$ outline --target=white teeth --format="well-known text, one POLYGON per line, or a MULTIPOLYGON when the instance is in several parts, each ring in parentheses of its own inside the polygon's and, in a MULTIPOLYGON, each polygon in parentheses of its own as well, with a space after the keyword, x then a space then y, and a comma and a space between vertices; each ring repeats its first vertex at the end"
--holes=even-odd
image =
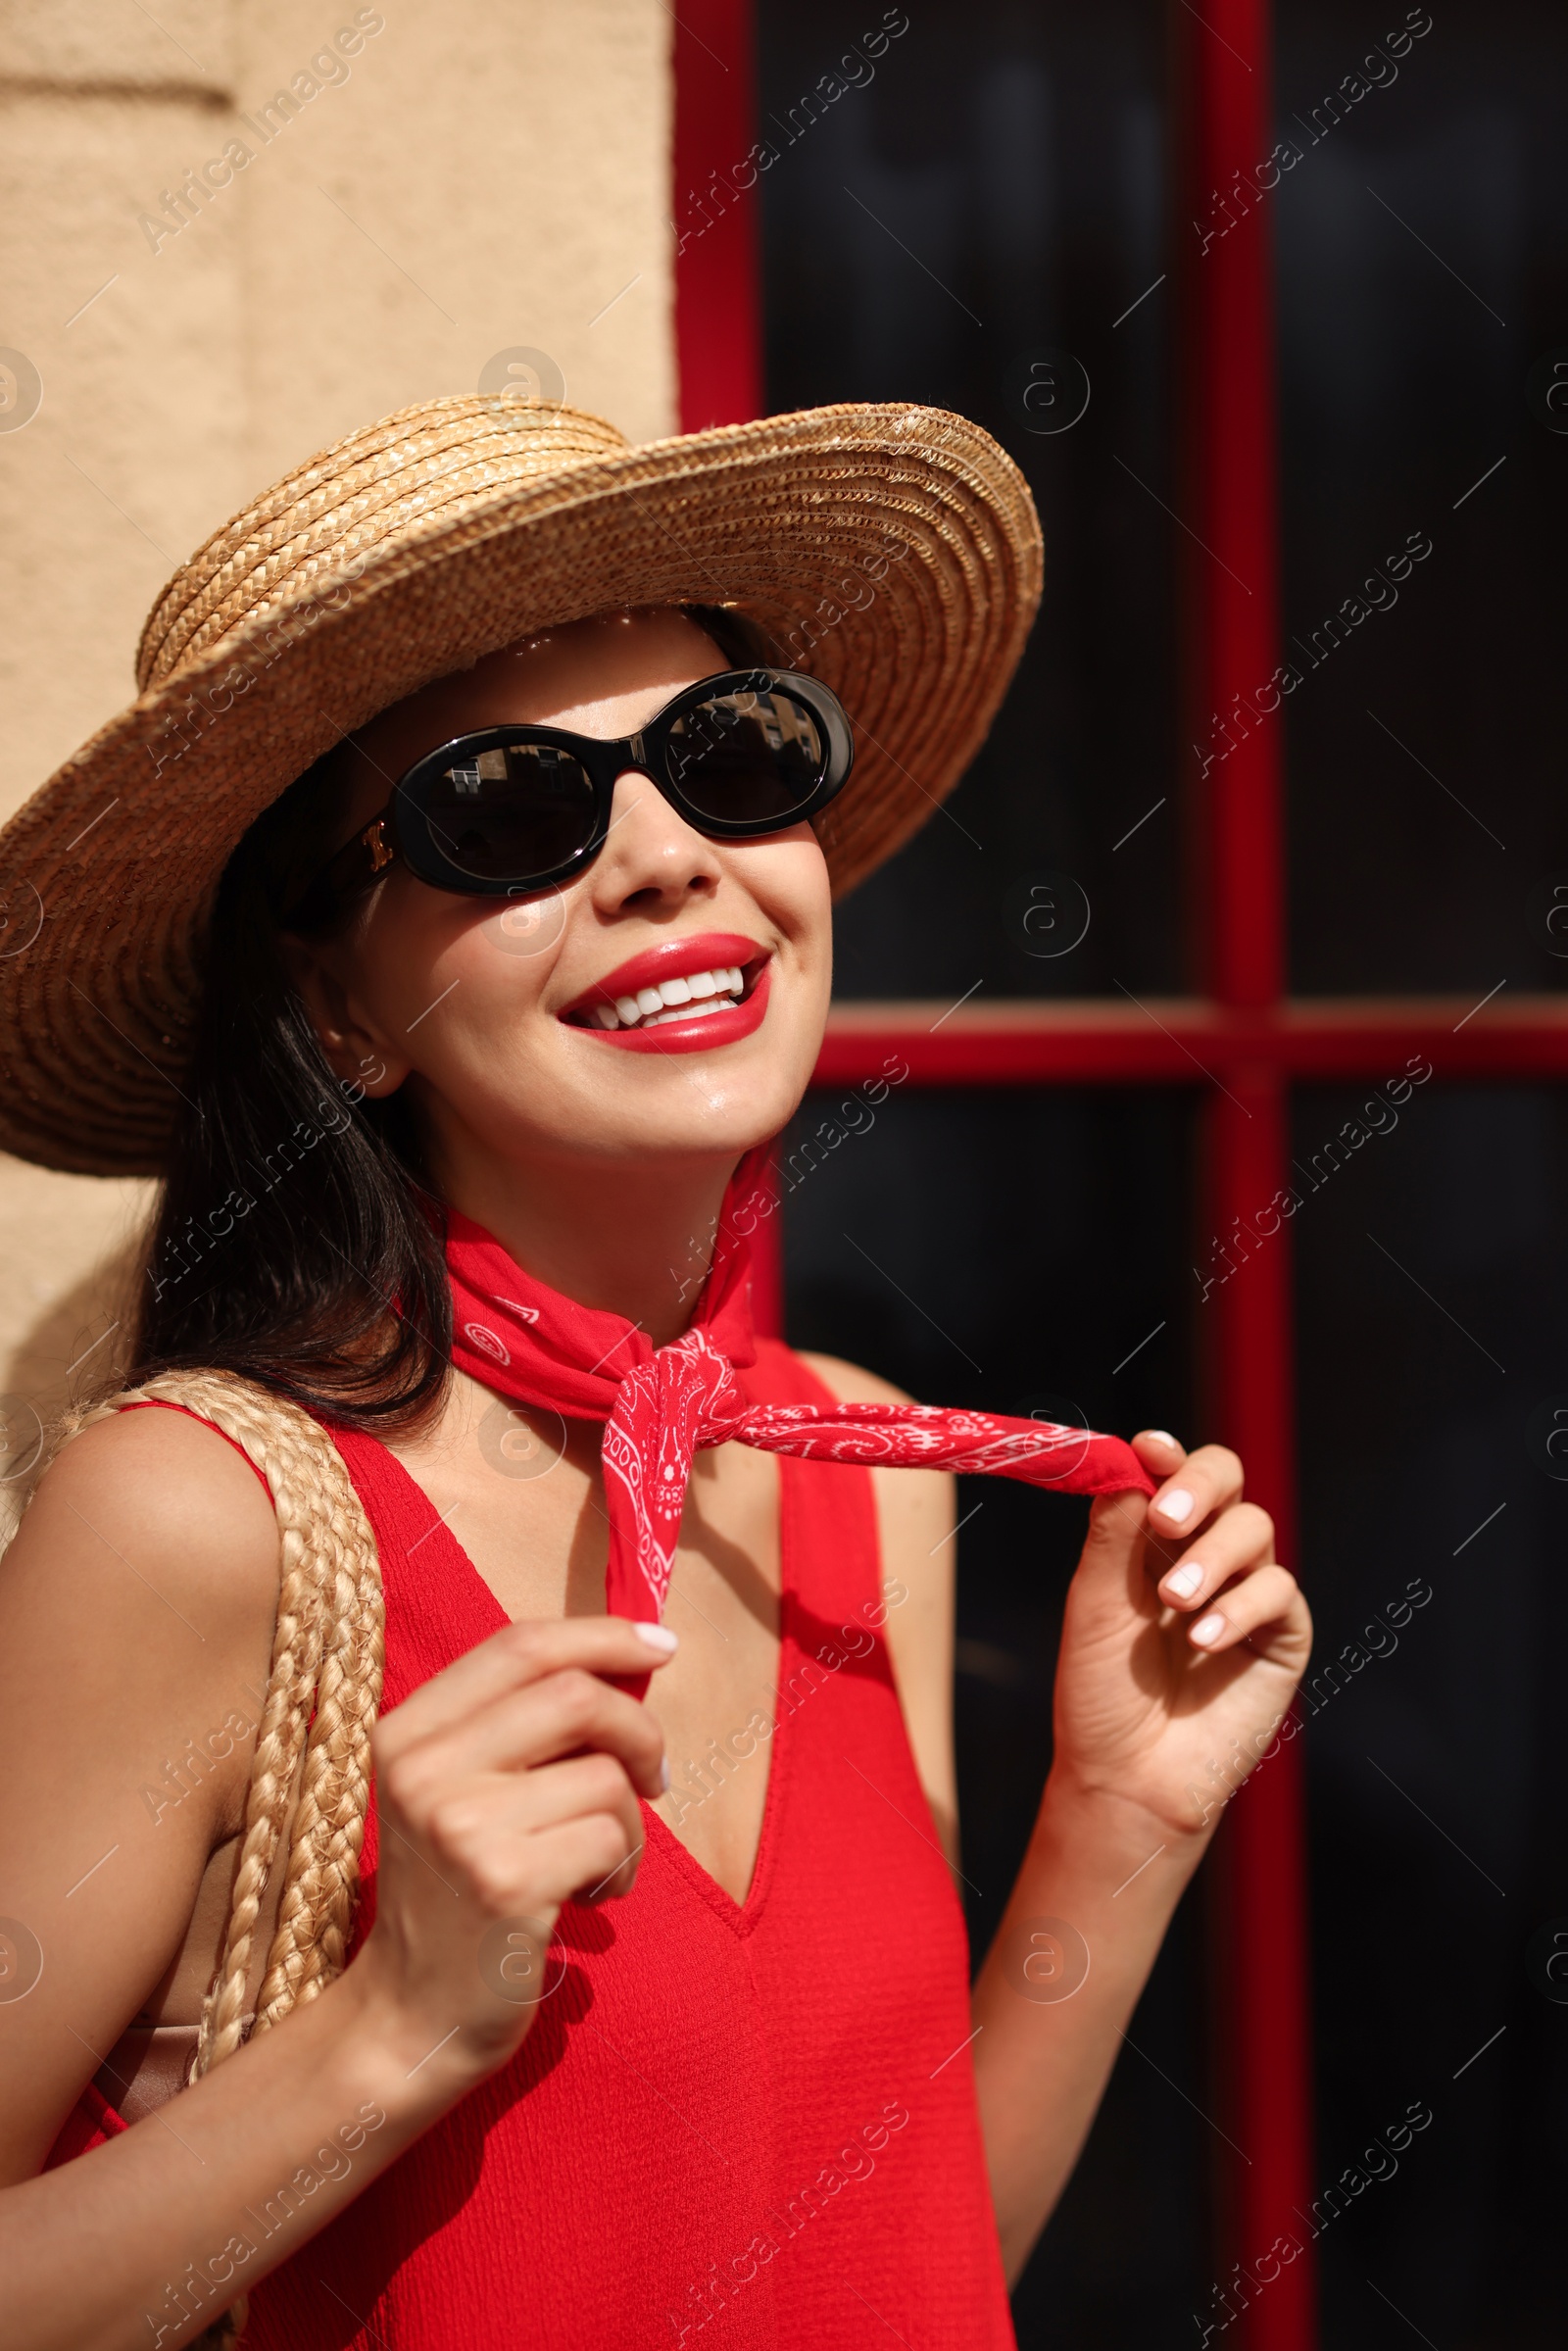
POLYGON ((742 966, 729 966, 677 977, 615 999, 612 1005, 602 1002, 591 1006, 592 1019, 605 1030, 653 1026, 671 1019, 699 1016, 729 1008, 744 998, 745 982, 742 966))
POLYGON ((678 1008, 645 1019, 640 1025, 644 1027, 658 1026, 672 1019, 687 1019, 704 1016, 732 1007, 730 999, 725 995, 678 1008))

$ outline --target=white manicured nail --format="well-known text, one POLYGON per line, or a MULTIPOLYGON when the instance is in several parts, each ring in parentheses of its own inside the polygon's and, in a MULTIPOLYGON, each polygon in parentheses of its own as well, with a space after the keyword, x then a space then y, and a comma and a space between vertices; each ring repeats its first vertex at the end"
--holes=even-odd
POLYGON ((1175 1489, 1164 1494, 1158 1505, 1163 1515, 1178 1524, 1185 1522, 1194 1509, 1194 1496, 1184 1489, 1175 1489))
POLYGON ((662 1757, 661 1766, 661 1787, 662 1792, 667 1792, 671 1785, 671 1774, 666 1755, 662 1757))
POLYGON ((1221 1613, 1214 1611, 1205 1616, 1193 1626, 1191 1636, 1192 1641, 1202 1646, 1210 1646, 1219 1639, 1226 1628, 1226 1621, 1221 1613))
POLYGON ((1180 1449, 1177 1442, 1170 1433, 1160 1429, 1152 1429, 1145 1432, 1146 1438, 1176 1449, 1180 1449))
POLYGON ((1169 1596, 1176 1599, 1188 1599, 1195 1594, 1202 1583, 1204 1571, 1199 1563, 1191 1562, 1171 1572, 1164 1581, 1164 1590, 1169 1596))
POLYGON ((663 1656, 672 1655, 678 1645, 678 1635, 670 1629, 653 1622, 636 1621, 632 1628, 636 1635, 649 1646, 663 1656))

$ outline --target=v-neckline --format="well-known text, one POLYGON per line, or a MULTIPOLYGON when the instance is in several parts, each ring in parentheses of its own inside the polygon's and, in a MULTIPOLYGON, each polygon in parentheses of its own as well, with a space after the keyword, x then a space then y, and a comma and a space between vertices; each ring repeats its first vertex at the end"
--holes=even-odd
MULTIPOLYGON (((777 1836, 777 1823, 789 1747, 779 1752, 789 1712, 784 1703, 787 1656, 793 1642, 793 1535, 788 1498, 789 1476, 795 1465, 788 1456, 777 1454, 780 1568, 778 1644, 772 1703, 773 1715, 766 1788, 759 1836, 745 1895, 739 1902, 712 1875, 646 1799, 639 1798, 647 1848, 662 1854, 736 1935, 749 1935, 765 1896, 777 1836)), ((514 1622, 418 1481, 389 1445, 381 1446, 397 1477, 432 1515, 432 1525, 416 1541, 444 1540, 494 1622, 493 1631, 514 1622)), ((402 1564, 406 1566, 410 1553, 404 1549, 402 1564)))

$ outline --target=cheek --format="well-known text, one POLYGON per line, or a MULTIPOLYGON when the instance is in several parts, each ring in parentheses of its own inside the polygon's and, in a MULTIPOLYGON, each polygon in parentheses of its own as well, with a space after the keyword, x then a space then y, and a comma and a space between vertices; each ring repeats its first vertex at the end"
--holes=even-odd
POLYGON ((466 920, 458 928, 449 927, 441 949, 428 962, 424 1002, 433 1004, 427 1021, 415 1027, 409 1047, 416 1062, 438 1057, 445 1047, 462 1039, 493 1050, 498 1040, 525 1038, 531 1020, 543 1017, 539 1003, 559 956, 564 922, 560 900, 496 906, 477 919, 466 908, 466 920), (419 1043, 426 1028, 434 1033, 426 1050, 419 1043))
POLYGON ((792 911, 796 923, 795 942, 810 1001, 812 1026, 818 1029, 825 1020, 832 988, 832 902, 826 860, 814 837, 796 854, 801 867, 792 896, 792 911))
POLYGON ((826 859, 811 828, 804 824, 789 832, 756 844, 730 844, 729 855, 733 876, 754 900, 763 919, 787 941, 803 976, 818 982, 824 1001, 831 984, 831 895, 826 859))
POLYGON ((465 944, 475 940, 489 956, 530 966, 529 983, 536 994, 554 961, 565 933, 570 902, 566 896, 553 890, 543 895, 498 905, 465 935, 465 944))
POLYGON ((395 978, 399 1001, 412 1006, 403 1024, 403 1045, 416 1094, 432 1110, 435 1099, 445 1102, 474 1132, 495 1138, 512 1130, 520 1111, 547 1119, 560 1081, 554 1016, 539 1002, 557 957, 549 947, 527 952, 534 943, 527 930, 507 922, 508 908, 500 907, 447 939, 439 954, 419 960, 416 986, 413 970, 395 978))
POLYGON ((416 1061, 421 1029, 440 1022, 439 1006, 461 993, 463 1006, 513 1014, 528 1010, 537 1001, 554 962, 565 925, 565 903, 556 892, 524 903, 455 900, 415 883, 396 895, 389 886, 361 944, 359 959, 364 988, 375 1015, 384 1020, 393 1042, 405 1037, 416 1061))

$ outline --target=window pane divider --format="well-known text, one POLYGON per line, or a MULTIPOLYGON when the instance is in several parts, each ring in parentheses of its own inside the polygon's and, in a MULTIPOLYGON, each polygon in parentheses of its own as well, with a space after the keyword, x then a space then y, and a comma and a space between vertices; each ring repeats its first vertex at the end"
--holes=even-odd
POLYGON ((875 1078, 890 1055, 907 1063, 909 1082, 928 1086, 1063 1084, 1218 1084, 1235 1062, 1267 1064, 1283 1081, 1352 1082, 1397 1078, 1408 1059, 1424 1059, 1439 1080, 1496 1080, 1568 1075, 1568 997, 1523 993, 1479 1004, 1475 996, 1304 998, 1250 1007, 1201 997, 996 999, 952 1007, 938 1000, 836 1001, 813 1080, 821 1086, 855 1085, 875 1078))

